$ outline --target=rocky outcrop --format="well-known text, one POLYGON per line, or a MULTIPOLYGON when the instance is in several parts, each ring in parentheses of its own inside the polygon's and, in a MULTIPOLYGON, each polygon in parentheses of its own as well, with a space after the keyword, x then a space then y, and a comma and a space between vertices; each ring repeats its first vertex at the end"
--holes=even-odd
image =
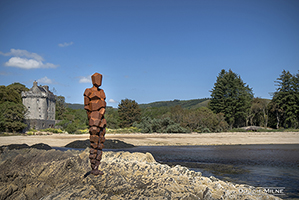
POLYGON ((195 172, 180 166, 171 167, 157 163, 150 153, 108 152, 104 152, 100 169, 104 171, 104 176, 94 176, 89 174, 89 149, 82 151, 68 151, 64 152, 55 150, 40 150, 32 148, 24 148, 26 149, 12 150, 5 149, 0 155, 0 199, 41 199, 45 200, 60 199, 210 199, 280 199, 262 192, 257 192, 257 189, 249 186, 235 185, 229 182, 225 182, 212 177, 211 178, 203 177, 200 172, 195 172))

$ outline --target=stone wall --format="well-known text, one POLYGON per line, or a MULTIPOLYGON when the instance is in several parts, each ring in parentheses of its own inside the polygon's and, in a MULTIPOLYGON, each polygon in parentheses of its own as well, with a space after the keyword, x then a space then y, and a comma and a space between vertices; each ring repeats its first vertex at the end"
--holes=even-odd
POLYGON ((55 128, 55 120, 48 120, 32 119, 26 119, 25 122, 27 125, 26 129, 22 131, 26 132, 30 129, 35 129, 37 130, 49 128, 55 128))

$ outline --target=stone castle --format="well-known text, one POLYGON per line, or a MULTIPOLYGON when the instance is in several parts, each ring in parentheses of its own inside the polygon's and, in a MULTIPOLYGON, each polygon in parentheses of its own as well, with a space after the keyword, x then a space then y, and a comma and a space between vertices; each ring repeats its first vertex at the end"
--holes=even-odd
POLYGON ((35 81, 34 80, 33 87, 28 91, 23 91, 21 95, 23 104, 28 110, 28 111, 25 117, 25 122, 28 126, 27 125, 27 130, 31 128, 34 128, 38 130, 41 129, 50 128, 54 128, 55 126, 55 95, 50 91, 48 86, 38 86, 37 82, 35 81))

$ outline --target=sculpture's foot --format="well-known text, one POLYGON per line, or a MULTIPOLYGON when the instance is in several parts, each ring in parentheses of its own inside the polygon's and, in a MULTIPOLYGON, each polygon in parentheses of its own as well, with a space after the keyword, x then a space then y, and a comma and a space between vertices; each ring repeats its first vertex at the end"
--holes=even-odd
POLYGON ((101 171, 97 169, 93 169, 92 171, 91 169, 91 174, 95 175, 95 176, 99 175, 103 175, 104 173, 101 171))

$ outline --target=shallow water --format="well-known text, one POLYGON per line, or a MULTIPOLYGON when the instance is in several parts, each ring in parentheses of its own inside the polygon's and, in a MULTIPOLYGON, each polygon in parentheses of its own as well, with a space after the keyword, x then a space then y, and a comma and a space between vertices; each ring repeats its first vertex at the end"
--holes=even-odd
POLYGON ((299 145, 295 144, 290 144, 286 145, 232 145, 210 146, 145 146, 126 149, 121 149, 130 152, 149 152, 155 157, 156 161, 170 165, 177 165, 177 164, 188 167, 193 170, 202 172, 204 176, 213 176, 220 179, 240 184, 246 184, 258 187, 284 187, 284 195, 280 195, 281 198, 286 199, 299 198, 299 145))

